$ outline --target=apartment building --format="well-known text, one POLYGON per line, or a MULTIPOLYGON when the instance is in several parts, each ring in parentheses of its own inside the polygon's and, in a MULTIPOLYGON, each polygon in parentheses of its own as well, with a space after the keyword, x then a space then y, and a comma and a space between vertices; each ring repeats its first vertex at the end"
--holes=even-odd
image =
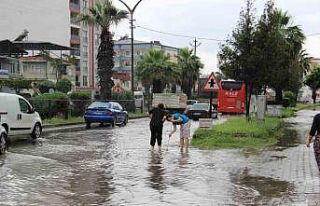
POLYGON ((76 49, 71 53, 77 57, 78 57, 76 68, 76 83, 77 87, 94 89, 97 85, 96 78, 97 64, 96 59, 97 50, 99 45, 99 28, 95 26, 85 24, 85 23, 76 21, 77 17, 80 13, 88 13, 90 8, 94 5, 95 0, 70 0, 70 47, 76 49))
MULTIPOLYGON (((115 59, 115 65, 113 70, 114 72, 113 78, 115 82, 120 83, 122 87, 128 90, 131 89, 131 39, 125 38, 114 42, 115 59)), ((177 62, 177 57, 179 49, 174 47, 164 45, 159 41, 155 41, 147 42, 135 40, 134 43, 134 70, 137 64, 137 63, 141 58, 146 51, 152 48, 156 48, 164 51, 171 61, 177 62)), ((135 90, 141 90, 142 88, 141 84, 135 79, 135 90)))
MULTIPOLYGON (((87 13, 89 8, 93 6, 95 0, 43 0, 39 1, 31 0, 1 0, 0 13, 0 27, 3 28, 0 33, 0 40, 13 40, 25 30, 28 30, 28 36, 23 40, 50 42, 56 44, 73 48, 70 54, 75 56, 77 59, 75 70, 75 76, 73 81, 77 87, 92 88, 96 88, 96 62, 95 58, 97 49, 99 44, 99 29, 94 26, 89 26, 85 24, 75 21, 76 16, 81 13, 87 13)), ((36 58, 31 57, 38 55, 35 53, 29 53, 30 59, 30 64, 34 62, 36 58)), ((26 65, 29 58, 24 58, 23 61, 26 65)), ((43 78, 40 74, 39 80, 43 78)), ((45 67, 36 67, 40 69, 45 67)), ((22 68, 21 72, 25 71, 22 68)), ((37 75, 35 73, 31 76, 37 75)))

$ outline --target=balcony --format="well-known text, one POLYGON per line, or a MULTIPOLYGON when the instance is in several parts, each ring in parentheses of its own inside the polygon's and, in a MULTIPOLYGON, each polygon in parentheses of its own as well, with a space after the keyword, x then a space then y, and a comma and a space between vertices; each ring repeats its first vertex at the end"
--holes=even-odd
POLYGON ((80 56, 80 50, 77 48, 72 48, 74 49, 70 51, 70 54, 74 56, 80 56))
POLYGON ((79 2, 72 1, 74 2, 70 1, 69 8, 70 6, 70 11, 77 13, 80 13, 80 2, 78 1, 79 2))
POLYGON ((78 35, 71 34, 71 44, 80 44, 80 36, 78 35))

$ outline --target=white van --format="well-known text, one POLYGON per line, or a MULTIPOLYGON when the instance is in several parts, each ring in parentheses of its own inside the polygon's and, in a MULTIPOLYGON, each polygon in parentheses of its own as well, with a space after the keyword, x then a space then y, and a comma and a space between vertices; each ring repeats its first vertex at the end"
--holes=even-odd
POLYGON ((0 125, 5 128, 8 137, 18 135, 25 135, 30 134, 33 139, 40 138, 42 131, 42 123, 40 115, 36 112, 29 102, 23 97, 19 95, 13 94, 4 93, 0 93, 0 125))
POLYGON ((0 155, 5 153, 5 152, 7 148, 7 134, 5 128, 0 125, 0 155))

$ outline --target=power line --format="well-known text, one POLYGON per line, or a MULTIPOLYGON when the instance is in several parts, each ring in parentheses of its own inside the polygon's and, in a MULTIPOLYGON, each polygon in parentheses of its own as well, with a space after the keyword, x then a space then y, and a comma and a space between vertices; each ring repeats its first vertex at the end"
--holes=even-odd
POLYGON ((157 33, 173 36, 185 38, 192 38, 192 39, 196 38, 201 40, 216 41, 220 42, 225 41, 227 40, 224 40, 212 38, 198 37, 186 35, 178 34, 167 32, 165 32, 157 30, 142 26, 138 25, 135 27, 145 30, 157 33))
POLYGON ((320 33, 312 33, 310 34, 305 35, 307 36, 316 36, 320 35, 320 33))

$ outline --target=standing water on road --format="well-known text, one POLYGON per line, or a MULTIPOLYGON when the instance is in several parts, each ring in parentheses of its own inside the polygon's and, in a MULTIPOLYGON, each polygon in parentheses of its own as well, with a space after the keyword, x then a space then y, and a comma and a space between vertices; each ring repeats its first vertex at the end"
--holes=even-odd
MULTIPOLYGON (((319 197, 319 174, 315 165, 312 149, 306 149, 303 144, 304 137, 310 126, 314 112, 298 112, 297 117, 288 120, 290 135, 285 136, 286 140, 273 147, 253 152, 249 152, 245 150, 201 150, 191 147, 188 152, 180 152, 178 146, 179 134, 171 138, 168 151, 148 151, 150 134, 148 125, 149 119, 132 120, 126 127, 102 127, 83 131, 54 133, 49 134, 42 140, 42 144, 19 143, 14 145, 7 154, 0 157, 0 183, 1 205, 227 205, 266 204, 315 204, 319 197)), ((168 134, 171 129, 171 123, 165 123, 163 135, 163 149, 167 146, 168 134)), ((193 130, 198 126, 194 121, 193 130)))

